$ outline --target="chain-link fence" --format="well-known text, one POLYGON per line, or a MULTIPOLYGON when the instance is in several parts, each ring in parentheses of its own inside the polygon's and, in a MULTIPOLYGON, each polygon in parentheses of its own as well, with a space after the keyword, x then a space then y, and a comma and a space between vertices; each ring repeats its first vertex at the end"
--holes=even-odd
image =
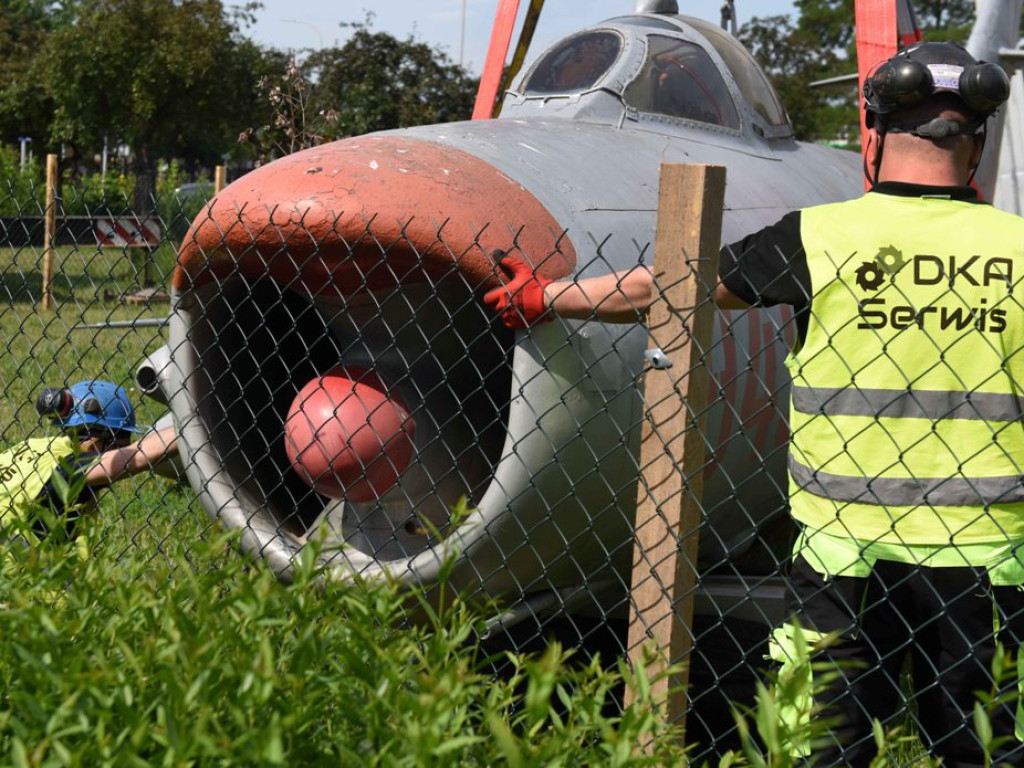
MULTIPOLYGON (((204 201, 188 191, 151 198, 142 207, 122 190, 76 186, 66 179, 62 189, 50 188, 54 201, 48 209, 46 184, 25 173, 17 182, 8 185, 0 205, 6 214, 0 221, 0 284, 5 303, 0 324, 3 330, 3 444, 8 452, 16 452, 26 439, 57 436, 52 413, 39 414, 36 402, 45 389, 60 389, 85 380, 108 380, 126 388, 134 407, 138 428, 172 423, 167 405, 143 396, 135 380, 140 365, 163 345, 170 304, 169 283, 175 265, 177 244, 204 201)), ((165 464, 160 471, 167 481, 119 483, 98 497, 99 514, 79 523, 77 532, 95 546, 114 548, 105 555, 115 557, 129 548, 146 547, 154 556, 187 557, 189 543, 208 525, 192 510, 199 510, 177 467, 165 464)), ((6 488, 5 493, 16 494, 17 486, 6 488)))
MULTIPOLYGON (((645 438, 666 448, 685 438, 682 411, 690 408, 704 458, 678 485, 685 496, 701 481, 698 529, 675 532, 674 548, 699 538, 695 584, 673 598, 692 602, 688 663, 687 732, 699 760, 738 746, 730 703, 753 704, 755 683, 770 667, 769 635, 787 619, 787 572, 797 532, 788 514, 789 374, 783 361, 798 337, 799 320, 783 309, 716 313, 712 339, 695 359, 709 383, 707 403, 679 402, 680 419, 648 423, 644 379, 662 369, 644 324, 549 318, 524 332, 508 330, 481 301, 483 291, 501 285, 484 222, 387 220, 360 212, 312 216, 266 204, 244 208, 214 202, 194 223, 179 249, 180 217, 160 212, 156 238, 127 234, 119 246, 101 232, 143 224, 126 203, 72 221, 58 213, 52 311, 40 310, 43 250, 34 211, 3 221, 4 345, 5 441, 9 446, 45 430, 33 406, 39 390, 84 379, 107 379, 130 389, 142 423, 153 424, 171 412, 183 443, 184 477, 119 484, 101 496, 99 521, 89 531, 96 556, 116 557, 127 548, 142 548, 185 567, 190 545, 215 522, 242 532, 241 545, 287 580, 292 559, 313 539, 336 578, 387 576, 439 592, 439 581, 470 599, 497 605, 490 643, 522 650, 537 648, 551 637, 611 659, 627 653, 637 505, 659 490, 641 456, 645 438)), ((541 254, 526 247, 522 230, 512 229, 507 248, 554 278, 601 275, 623 268, 610 233, 592 233, 592 254, 569 253, 557 235, 541 254)), ((882 670, 912 712, 895 723, 919 724, 907 681, 922 669, 904 669, 902 651, 882 670)), ((965 634, 959 651, 984 690, 992 680, 965 634)), ((885 616, 912 638, 932 631, 930 621, 896 614, 885 616)), ((900 579, 867 596, 863 610, 886 607, 900 579)), ((628 260, 652 262, 651 246, 636 243, 628 260)), ((982 567, 962 590, 988 588, 982 567)), ((950 728, 973 735, 976 724, 964 721, 950 728)), ((714 286, 703 284, 699 304, 708 304, 714 286)), ((689 310, 682 311, 682 336, 688 336, 689 310)), ((658 339, 667 350, 679 339, 658 339)))

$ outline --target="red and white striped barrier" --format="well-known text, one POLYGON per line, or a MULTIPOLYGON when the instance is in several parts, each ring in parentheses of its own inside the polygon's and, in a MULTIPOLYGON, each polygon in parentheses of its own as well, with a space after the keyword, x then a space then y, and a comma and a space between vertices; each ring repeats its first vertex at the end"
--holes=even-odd
POLYGON ((99 246, 121 247, 140 246, 156 247, 161 242, 161 229, 160 222, 155 218, 148 218, 140 220, 134 217, 101 218, 96 219, 94 232, 99 246))

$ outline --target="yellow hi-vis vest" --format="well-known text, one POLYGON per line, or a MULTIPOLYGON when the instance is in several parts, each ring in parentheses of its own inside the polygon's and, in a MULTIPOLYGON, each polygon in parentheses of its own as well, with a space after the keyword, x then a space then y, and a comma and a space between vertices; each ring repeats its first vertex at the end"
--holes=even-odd
POLYGON ((32 534, 29 526, 41 492, 62 460, 66 461, 72 458, 76 450, 76 445, 69 437, 61 436, 54 438, 34 438, 17 444, 0 453, 0 525, 14 535, 19 535, 37 544, 39 538, 32 534))
POLYGON ((869 193, 857 200, 806 209, 802 214, 801 232, 813 292, 806 341, 786 360, 792 376, 790 471, 791 513, 798 521, 831 534, 861 540, 925 546, 1024 541, 1024 425, 1021 420, 1024 379, 1024 219, 975 203, 936 198, 915 198, 869 193))

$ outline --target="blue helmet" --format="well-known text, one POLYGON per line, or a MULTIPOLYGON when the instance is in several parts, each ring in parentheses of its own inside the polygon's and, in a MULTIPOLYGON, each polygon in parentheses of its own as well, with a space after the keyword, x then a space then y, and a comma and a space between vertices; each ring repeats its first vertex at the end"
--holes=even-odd
POLYGON ((72 406, 69 416, 56 422, 62 429, 100 427, 106 428, 116 432, 137 432, 134 409, 124 389, 110 382, 101 380, 87 380, 74 384, 69 388, 72 398, 72 406))

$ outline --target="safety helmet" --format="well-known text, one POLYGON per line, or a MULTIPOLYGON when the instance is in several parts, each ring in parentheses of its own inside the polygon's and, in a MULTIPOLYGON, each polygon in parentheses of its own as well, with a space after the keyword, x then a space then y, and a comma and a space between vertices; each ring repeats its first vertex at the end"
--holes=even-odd
POLYGON ((85 380, 72 385, 69 389, 73 403, 69 416, 56 420, 62 429, 85 428, 105 428, 115 432, 136 432, 136 421, 133 407, 124 389, 110 382, 101 380, 85 380))
POLYGON ((866 79, 863 87, 864 107, 868 114, 869 126, 873 124, 875 117, 887 115, 898 109, 913 106, 941 93, 951 93, 958 97, 978 118, 975 130, 1009 98, 1010 82, 1004 70, 997 65, 977 60, 959 44, 945 42, 922 42, 903 49, 877 67, 866 79))

